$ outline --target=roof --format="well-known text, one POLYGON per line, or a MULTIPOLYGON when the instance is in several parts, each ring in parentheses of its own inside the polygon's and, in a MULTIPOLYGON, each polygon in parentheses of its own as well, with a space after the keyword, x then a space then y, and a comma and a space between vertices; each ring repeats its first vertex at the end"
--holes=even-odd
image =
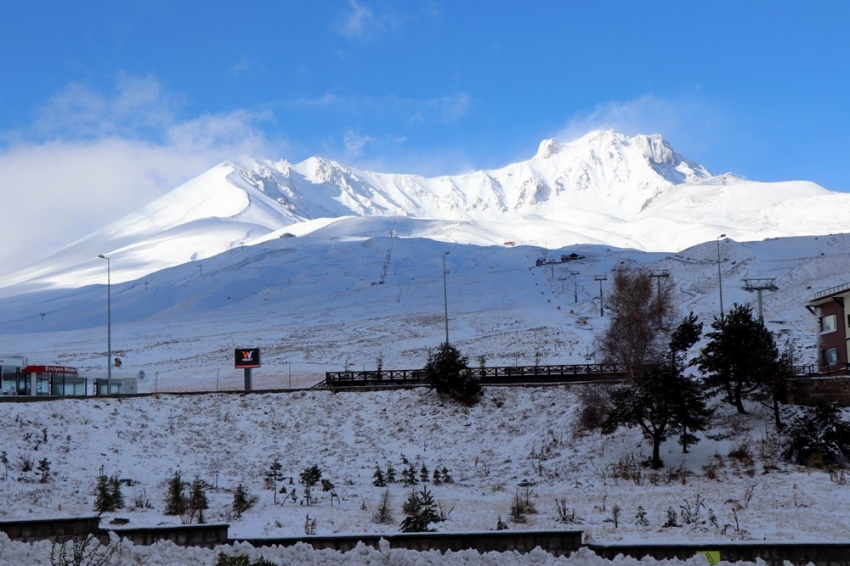
POLYGON ((807 305, 812 306, 823 304, 833 297, 841 295, 846 295, 850 294, 850 282, 849 282, 827 288, 817 292, 814 298, 807 302, 807 305))
POLYGON ((74 375, 78 375, 78 371, 76 367, 62 366, 35 366, 31 365, 23 368, 22 373, 61 373, 74 375))

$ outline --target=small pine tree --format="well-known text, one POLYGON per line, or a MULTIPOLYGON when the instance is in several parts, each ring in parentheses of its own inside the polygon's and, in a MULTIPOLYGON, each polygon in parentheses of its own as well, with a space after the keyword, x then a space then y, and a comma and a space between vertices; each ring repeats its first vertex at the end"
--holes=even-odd
POLYGON ((424 486, 420 492, 411 491, 410 495, 403 505, 403 511, 407 516, 401 525, 401 532, 428 532, 432 529, 428 528, 430 524, 442 521, 442 519, 437 512, 437 505, 430 491, 424 486))
POLYGON ((301 473, 299 482, 305 487, 305 498, 307 505, 310 505, 312 500, 312 488, 321 481, 322 472, 318 465, 314 465, 311 467, 307 468, 301 473))
POLYGON ((432 481, 433 485, 438 486, 442 484, 444 482, 442 482, 440 473, 439 468, 435 468, 433 474, 432 481))
POLYGON ((504 522, 502 520, 500 515, 497 520, 497 525, 496 530, 498 531, 507 530, 509 529, 508 525, 504 522))
POLYGON ((373 480, 372 484, 376 487, 385 487, 387 484, 384 474, 378 465, 376 463, 376 469, 373 475, 373 480))
POLYGON ((265 477, 266 483, 270 486, 274 493, 272 502, 277 503, 277 495, 278 491, 277 486, 279 482, 283 481, 284 477, 282 473, 282 465, 279 460, 280 459, 275 458, 268 471, 266 472, 265 477))
POLYGON ((449 484, 450 484, 454 483, 454 479, 450 476, 448 471, 445 465, 442 469, 442 483, 449 484))
POLYGON ((385 476, 386 481, 388 484, 397 482, 396 473, 395 469, 390 461, 388 465, 385 476))
POLYGON ((43 484, 48 482, 50 471, 50 463, 47 458, 43 458, 38 462, 37 470, 41 475, 39 482, 43 484))
POLYGON ((196 476, 191 485, 188 500, 188 504, 190 515, 196 519, 198 524, 205 524, 204 510, 208 509, 209 505, 204 482, 196 476))
POLYGON ((404 469, 402 473, 402 482, 405 487, 407 487, 418 484, 417 474, 413 463, 409 463, 407 468, 404 469))
POLYGON ((111 501, 113 509, 112 510, 122 509, 125 505, 123 494, 120 485, 120 481, 117 475, 113 475, 109 481, 109 489, 111 501))
POLYGON ((110 489, 109 480, 103 472, 103 466, 102 466, 97 480, 97 484, 95 490, 95 501, 94 508, 98 513, 102 513, 114 511, 110 489))
POLYGON ((0 454, 0 461, 4 466, 4 481, 8 480, 8 469, 9 463, 8 456, 6 451, 2 451, 0 454))
POLYGON ((427 483, 429 478, 429 471, 426 466, 424 461, 420 470, 420 481, 423 483, 427 483))
POLYGON ((257 497, 250 494, 242 483, 240 483, 235 490, 232 503, 232 510, 236 518, 241 518, 242 514, 252 508, 257 501, 257 497))
POLYGON ((172 477, 168 481, 166 498, 165 499, 165 506, 164 515, 183 515, 187 508, 187 503, 184 491, 185 484, 182 479, 180 471, 176 471, 172 477))

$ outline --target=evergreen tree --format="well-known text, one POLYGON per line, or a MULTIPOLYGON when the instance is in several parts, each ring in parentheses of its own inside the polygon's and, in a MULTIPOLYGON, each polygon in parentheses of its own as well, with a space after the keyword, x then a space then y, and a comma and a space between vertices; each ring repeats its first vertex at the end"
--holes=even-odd
POLYGON ((4 481, 8 480, 8 469, 9 463, 8 456, 6 451, 2 451, 0 454, 0 461, 4 466, 4 481))
POLYGON ((110 479, 109 483, 111 503, 112 503, 113 510, 122 509, 125 505, 123 494, 120 485, 120 481, 117 475, 113 475, 110 479))
POLYGON ((449 484, 454 483, 452 478, 449 474, 449 473, 445 465, 442 469, 442 483, 449 484))
POLYGON ((405 487, 408 487, 412 485, 416 485, 418 482, 415 469, 413 463, 408 463, 408 465, 402 472, 402 482, 405 487))
POLYGON ((424 369, 425 381, 431 388, 441 393, 452 394, 467 398, 477 398, 481 392, 480 382, 468 367, 468 358, 452 345, 447 343, 443 343, 435 350, 430 352, 424 369))
POLYGON ((408 498, 403 505, 403 511, 407 516, 401 525, 401 532, 427 532, 432 530, 428 528, 430 524, 442 521, 442 519, 437 513, 437 505, 430 491, 424 486, 420 492, 411 491, 408 498))
POLYGON ((184 491, 185 484, 182 479, 179 469, 169 480, 167 486, 167 492, 165 500, 165 506, 164 515, 175 515, 179 516, 184 514, 187 509, 187 503, 184 491))
POLYGON ((423 484, 424 483, 428 482, 429 476, 429 471, 426 466, 424 461, 420 470, 420 480, 423 484))
POLYGON ((439 469, 435 467, 433 474, 432 481, 433 485, 438 486, 442 484, 444 482, 442 482, 439 469))
POLYGON ((205 523, 204 511, 208 509, 209 505, 204 482, 196 476, 191 485, 188 500, 188 504, 190 515, 196 518, 198 524, 205 523))
POLYGON ((48 482, 50 471, 50 463, 46 457, 40 460, 36 469, 41 475, 39 482, 43 484, 48 482))
POLYGON ((376 463, 376 469, 373 475, 373 486, 378 487, 385 487, 387 484, 384 474, 378 465, 376 463))
POLYGON ((305 498, 307 505, 310 505, 312 500, 312 489, 321 479, 322 473, 320 468, 314 464, 313 466, 304 470, 300 475, 300 483, 305 487, 305 498))
POLYGON ((782 455, 784 459, 801 465, 808 465, 811 457, 816 453, 820 455, 826 464, 832 464, 847 460, 850 456, 850 425, 842 419, 842 405, 838 403, 826 404, 822 403, 813 409, 807 410, 804 415, 795 419, 788 431, 788 443, 782 455))
POLYGON ((702 384, 684 375, 682 366, 683 352, 698 339, 699 333, 693 334, 696 328, 696 317, 687 317, 673 334, 668 354, 662 362, 650 368, 630 385, 620 388, 613 393, 612 408, 602 425, 602 433, 611 433, 619 427, 639 427, 645 438, 653 442, 652 465, 656 469, 663 465, 660 455, 660 444, 677 431, 684 450, 699 439, 692 433, 706 429, 710 415, 702 384))
POLYGON ((388 484, 395 483, 397 480, 395 475, 396 471, 391 462, 389 462, 386 472, 385 479, 388 484))
POLYGON ((113 512, 115 509, 112 504, 112 497, 109 480, 103 471, 103 466, 101 466, 100 473, 98 477, 95 492, 95 500, 94 509, 99 513, 113 512))
POLYGON ((279 482, 283 481, 284 477, 282 470, 282 465, 277 457, 275 459, 266 473, 265 477, 267 484, 271 485, 274 493, 272 502, 277 503, 277 496, 278 490, 277 486, 279 482))
POLYGON ((710 340, 697 362, 698 367, 706 376, 705 383, 710 390, 720 392, 725 401, 736 408, 739 414, 746 413, 743 400, 768 383, 776 372, 782 372, 779 354, 772 335, 766 328, 762 322, 753 316, 752 307, 735 304, 725 317, 715 318, 712 324, 713 332, 706 334, 710 340))
POLYGON ((250 509, 256 503, 258 498, 250 494, 242 483, 239 483, 234 493, 232 504, 232 510, 236 518, 241 518, 242 514, 250 509))

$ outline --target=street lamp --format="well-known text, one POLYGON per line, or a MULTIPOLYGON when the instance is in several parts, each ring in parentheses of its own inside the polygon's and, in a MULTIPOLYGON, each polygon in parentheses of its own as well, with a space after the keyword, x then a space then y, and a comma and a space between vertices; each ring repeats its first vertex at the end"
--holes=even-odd
POLYGON ((107 293, 108 300, 107 307, 108 337, 107 373, 107 395, 109 395, 111 391, 111 369, 112 365, 111 361, 112 357, 111 350, 111 272, 110 259, 102 254, 97 257, 107 261, 107 272, 108 276, 107 293))
POLYGON ((443 266, 444 297, 445 326, 445 331, 446 337, 445 342, 447 346, 449 343, 448 317, 447 302, 447 294, 446 271, 446 257, 451 252, 447 251, 442 254, 443 266))
POLYGON ((717 250, 718 277, 719 287, 720 311, 720 315, 721 321, 724 317, 723 299, 722 290, 722 285, 721 262, 719 240, 726 237, 726 234, 722 234, 716 238, 717 250))

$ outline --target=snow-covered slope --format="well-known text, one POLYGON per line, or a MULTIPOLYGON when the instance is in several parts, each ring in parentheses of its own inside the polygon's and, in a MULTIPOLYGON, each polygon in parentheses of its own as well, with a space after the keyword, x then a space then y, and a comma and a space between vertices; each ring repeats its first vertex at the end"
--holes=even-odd
POLYGON ((553 249, 573 244, 596 244, 655 251, 677 251, 717 237, 721 232, 739 241, 850 231, 850 220, 840 214, 826 215, 823 210, 850 208, 850 195, 830 192, 810 182, 757 183, 729 174, 713 176, 704 167, 679 155, 658 135, 629 137, 612 131, 595 131, 569 144, 544 139, 535 157, 500 169, 433 178, 362 171, 314 156, 298 164, 242 157, 221 164, 142 209, 28 267, 0 277, 0 297, 37 289, 79 286, 103 280, 104 265, 96 257, 102 253, 112 258, 113 281, 127 281, 164 268, 207 258, 229 249, 281 236, 285 232, 303 236, 338 219, 350 217, 408 217, 428 220, 407 236, 463 244, 500 245, 508 241, 553 249))

